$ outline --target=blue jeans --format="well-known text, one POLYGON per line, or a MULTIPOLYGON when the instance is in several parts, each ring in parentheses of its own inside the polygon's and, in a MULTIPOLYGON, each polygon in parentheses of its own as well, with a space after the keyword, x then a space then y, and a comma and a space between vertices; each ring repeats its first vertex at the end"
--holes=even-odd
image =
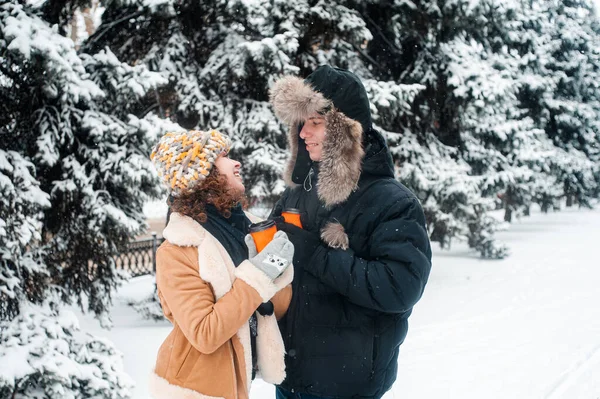
POLYGON ((293 393, 276 386, 276 399, 325 399, 325 398, 312 395, 303 393, 299 393, 297 392, 293 393))

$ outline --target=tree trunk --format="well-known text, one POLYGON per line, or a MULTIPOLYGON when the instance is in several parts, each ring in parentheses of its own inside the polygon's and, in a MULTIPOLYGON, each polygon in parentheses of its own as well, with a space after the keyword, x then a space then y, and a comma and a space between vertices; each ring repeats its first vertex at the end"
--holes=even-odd
POLYGON ((505 222, 509 222, 509 224, 512 220, 512 210, 513 210, 512 206, 514 201, 513 200, 513 190, 511 186, 508 186, 505 193, 503 198, 505 211, 504 220, 505 222))
POLYGON ((505 209, 504 221, 510 223, 512 220, 512 210, 511 208, 507 206, 505 209))

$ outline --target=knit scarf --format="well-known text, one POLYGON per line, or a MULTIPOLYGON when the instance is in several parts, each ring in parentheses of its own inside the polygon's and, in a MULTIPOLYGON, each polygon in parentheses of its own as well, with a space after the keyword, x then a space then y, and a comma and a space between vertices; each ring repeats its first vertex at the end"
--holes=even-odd
POLYGON ((227 218, 220 214, 214 205, 210 204, 206 206, 206 212, 207 218, 206 222, 202 223, 203 227, 221 243, 231 258, 236 267, 248 258, 248 251, 244 239, 249 230, 250 222, 239 204, 230 210, 231 216, 227 218))

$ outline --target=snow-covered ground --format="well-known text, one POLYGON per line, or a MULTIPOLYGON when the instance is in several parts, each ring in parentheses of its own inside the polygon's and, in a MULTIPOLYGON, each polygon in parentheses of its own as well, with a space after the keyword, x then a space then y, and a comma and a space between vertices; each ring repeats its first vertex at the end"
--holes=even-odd
MULTIPOLYGON (((514 222, 508 231, 500 233, 498 237, 510 246, 512 254, 508 259, 500 261, 483 261, 462 245, 457 245, 450 251, 435 250, 433 270, 424 296, 411 315, 408 338, 401 347, 398 379, 384 399, 457 398, 464 399, 499 398, 600 399, 600 256, 595 250, 600 250, 600 211, 568 209, 547 215, 535 213, 530 217, 514 222)), ((81 316, 83 329, 110 338, 123 353, 125 369, 137 383, 134 399, 148 399, 147 377, 153 366, 157 349, 170 330, 169 323, 143 320, 135 311, 125 305, 126 298, 139 297, 152 289, 149 277, 141 277, 121 289, 115 303, 113 314, 114 328, 110 331, 102 330, 90 316, 81 316)), ((253 383, 251 399, 274 398, 273 387, 259 380, 253 383)))

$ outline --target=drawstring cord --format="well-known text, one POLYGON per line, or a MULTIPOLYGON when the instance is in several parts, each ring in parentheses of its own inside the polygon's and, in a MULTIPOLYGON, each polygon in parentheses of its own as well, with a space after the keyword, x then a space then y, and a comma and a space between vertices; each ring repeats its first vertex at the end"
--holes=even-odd
POLYGON ((312 183, 311 178, 314 173, 312 166, 308 174, 305 179, 304 182, 303 186, 305 191, 310 192, 312 189, 312 183))

